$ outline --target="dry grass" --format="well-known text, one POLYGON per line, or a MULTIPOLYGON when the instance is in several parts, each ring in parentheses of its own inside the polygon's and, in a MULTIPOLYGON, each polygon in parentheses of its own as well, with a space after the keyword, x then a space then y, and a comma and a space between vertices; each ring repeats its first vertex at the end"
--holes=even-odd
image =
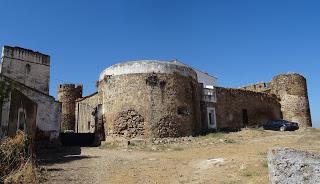
POLYGON ((0 183, 35 183, 35 175, 31 158, 26 151, 26 146, 25 144, 26 140, 22 131, 18 131, 14 138, 6 138, 1 140, 0 145, 0 183))
POLYGON ((4 183, 7 184, 19 184, 17 183, 26 184, 34 184, 38 183, 37 178, 36 180, 36 175, 34 167, 34 165, 30 159, 28 161, 17 170, 11 173, 4 179, 4 183))
POLYGON ((177 183, 191 184, 195 183, 212 184, 210 183, 241 184, 265 184, 269 183, 268 175, 267 154, 268 149, 272 147, 288 147, 316 152, 320 152, 320 129, 309 129, 292 132, 286 132, 266 131, 258 129, 243 129, 242 131, 229 133, 214 133, 181 141, 180 139, 175 142, 167 144, 150 144, 144 145, 134 144, 124 147, 109 146, 102 148, 81 148, 81 156, 87 157, 87 159, 80 159, 69 162, 54 164, 46 167, 49 172, 49 177, 47 183, 112 183, 144 183, 148 184, 177 183), (223 160, 222 163, 215 163, 216 160, 223 160))

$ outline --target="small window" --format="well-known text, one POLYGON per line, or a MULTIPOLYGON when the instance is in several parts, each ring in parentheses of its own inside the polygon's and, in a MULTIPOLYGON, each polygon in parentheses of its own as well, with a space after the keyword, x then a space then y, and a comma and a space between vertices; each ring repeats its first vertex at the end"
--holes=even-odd
POLYGON ((29 74, 31 70, 31 65, 30 64, 26 64, 25 68, 26 74, 29 74))
POLYGON ((207 107, 207 112, 208 124, 208 128, 211 129, 215 129, 217 128, 216 121, 216 115, 215 108, 211 107, 209 107, 208 109, 207 107))

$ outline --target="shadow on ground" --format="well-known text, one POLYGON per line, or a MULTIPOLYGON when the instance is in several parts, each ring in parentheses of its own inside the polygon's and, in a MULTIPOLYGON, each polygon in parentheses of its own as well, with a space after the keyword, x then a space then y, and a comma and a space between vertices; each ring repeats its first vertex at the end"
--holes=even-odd
POLYGON ((78 160, 93 158, 93 157, 88 156, 84 155, 81 155, 81 147, 79 146, 60 146, 62 147, 58 147, 49 149, 44 149, 38 150, 36 158, 39 165, 49 165, 57 163, 65 163, 78 160))

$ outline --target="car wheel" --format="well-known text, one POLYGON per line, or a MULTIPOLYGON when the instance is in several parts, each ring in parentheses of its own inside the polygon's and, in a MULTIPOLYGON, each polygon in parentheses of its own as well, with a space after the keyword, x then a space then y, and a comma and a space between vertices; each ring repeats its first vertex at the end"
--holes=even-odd
POLYGON ((285 131, 286 129, 286 127, 285 126, 281 126, 280 129, 280 131, 285 131))

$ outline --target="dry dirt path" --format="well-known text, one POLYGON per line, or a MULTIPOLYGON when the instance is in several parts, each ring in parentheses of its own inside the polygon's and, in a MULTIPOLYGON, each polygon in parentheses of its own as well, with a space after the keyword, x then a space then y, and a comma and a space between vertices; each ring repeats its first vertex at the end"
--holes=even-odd
POLYGON ((140 183, 144 184, 161 183, 186 183, 250 183, 268 183, 268 175, 266 157, 267 148, 278 146, 291 147, 300 149, 320 152, 320 131, 316 130, 301 132, 271 132, 252 130, 245 130, 240 132, 227 134, 212 134, 207 136, 196 138, 191 141, 186 141, 162 145, 152 145, 149 147, 134 146, 125 149, 121 148, 81 148, 81 155, 65 154, 63 158, 42 166, 46 170, 45 175, 47 179, 46 183, 66 183, 70 184, 77 183, 140 183))

